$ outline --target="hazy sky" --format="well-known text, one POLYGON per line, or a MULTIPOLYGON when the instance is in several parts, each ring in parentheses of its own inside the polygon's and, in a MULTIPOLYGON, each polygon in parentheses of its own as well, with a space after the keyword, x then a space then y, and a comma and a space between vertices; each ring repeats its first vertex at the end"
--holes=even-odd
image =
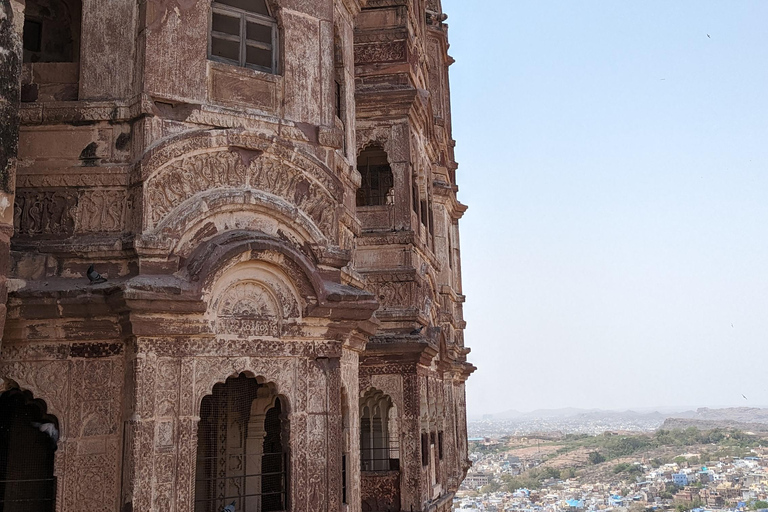
POLYGON ((469 358, 479 369, 468 381, 469 414, 557 407, 768 406, 768 24, 768 1, 443 0, 451 37, 454 136, 458 142, 460 199, 470 207, 461 224, 469 358))

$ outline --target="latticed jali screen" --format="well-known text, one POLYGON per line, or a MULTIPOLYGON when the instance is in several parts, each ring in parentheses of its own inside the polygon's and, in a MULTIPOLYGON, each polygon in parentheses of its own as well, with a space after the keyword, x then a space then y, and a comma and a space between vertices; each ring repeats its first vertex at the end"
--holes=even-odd
POLYGON ((213 394, 205 397, 201 405, 201 419, 199 423, 196 482, 195 512, 219 512, 231 504, 237 512, 265 512, 285 510, 287 499, 287 455, 284 447, 281 402, 264 386, 259 385, 255 379, 240 375, 214 387, 213 394))
POLYGON ((53 511, 55 507, 56 481, 54 474, 54 456, 58 440, 58 421, 46 413, 45 403, 33 399, 30 393, 14 389, 0 393, 0 512, 46 512, 53 511))

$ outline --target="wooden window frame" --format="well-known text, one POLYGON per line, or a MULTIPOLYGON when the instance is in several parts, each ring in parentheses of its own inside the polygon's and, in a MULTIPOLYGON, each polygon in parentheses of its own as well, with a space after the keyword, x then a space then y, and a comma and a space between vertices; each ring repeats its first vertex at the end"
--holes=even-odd
POLYGON ((273 18, 216 2, 212 2, 209 17, 208 46, 208 58, 215 61, 261 71, 272 74, 278 74, 279 36, 276 20, 273 18), (212 48, 214 38, 227 41, 237 42, 239 46, 239 60, 235 61, 231 59, 213 55, 212 48), (213 18, 214 14, 235 18, 239 18, 239 36, 213 30, 213 18), (246 62, 247 50, 248 46, 264 50, 271 51, 272 63, 270 68, 246 62), (271 28, 271 44, 247 39, 246 27, 248 22, 271 28))

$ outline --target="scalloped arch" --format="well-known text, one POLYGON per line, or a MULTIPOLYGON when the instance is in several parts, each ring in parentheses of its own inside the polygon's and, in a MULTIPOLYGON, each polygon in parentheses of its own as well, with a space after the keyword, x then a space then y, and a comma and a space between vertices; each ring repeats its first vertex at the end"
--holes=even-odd
POLYGON ((258 358, 238 358, 234 360, 216 360, 213 365, 196 377, 195 385, 194 410, 195 415, 199 417, 202 401, 205 397, 213 394, 215 385, 224 385, 229 378, 236 378, 242 374, 250 378, 254 378, 260 386, 267 386, 274 395, 281 399, 284 414, 291 414, 294 394, 293 372, 286 368, 284 364, 274 364, 270 365, 258 358))

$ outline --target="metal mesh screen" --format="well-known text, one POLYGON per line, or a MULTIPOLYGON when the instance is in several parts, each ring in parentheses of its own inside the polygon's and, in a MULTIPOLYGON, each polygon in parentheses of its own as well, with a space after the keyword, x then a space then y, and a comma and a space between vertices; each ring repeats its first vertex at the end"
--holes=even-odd
POLYGON ((287 459, 283 444, 280 400, 270 396, 255 379, 240 375, 214 387, 213 394, 204 398, 201 405, 201 417, 198 429, 198 442, 195 502, 195 512, 219 512, 232 504, 236 512, 257 511, 267 512, 285 510, 287 491, 287 459), (264 411, 260 407, 269 404, 264 411))
POLYGON ((358 169, 362 178, 361 185, 357 192, 357 206, 378 206, 387 204, 387 198, 394 185, 392 170, 388 162, 386 153, 381 148, 370 148, 363 151, 358 158, 358 169))
POLYGON ((388 435, 386 432, 383 419, 376 417, 362 417, 360 431, 361 463, 361 469, 364 471, 386 471, 399 470, 399 441, 396 434, 388 435))
POLYGON ((31 393, 15 389, 0 393, 0 512, 44 512, 53 511, 55 507, 56 481, 54 474, 54 456, 58 440, 58 423, 55 417, 46 414, 43 401, 33 399, 31 393))

